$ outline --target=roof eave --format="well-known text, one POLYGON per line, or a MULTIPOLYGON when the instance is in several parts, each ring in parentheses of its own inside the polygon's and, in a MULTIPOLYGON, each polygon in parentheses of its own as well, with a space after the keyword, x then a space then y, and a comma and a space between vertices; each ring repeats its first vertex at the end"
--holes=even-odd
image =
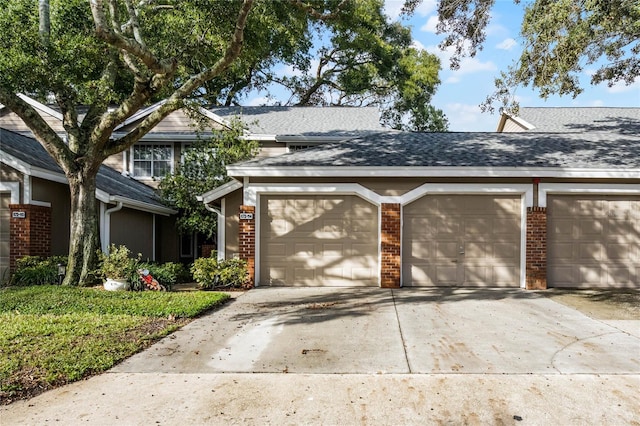
POLYGON ((204 194, 200 195, 196 197, 198 201, 208 204, 219 199, 224 197, 229 194, 243 187, 242 183, 236 180, 232 180, 204 194))
POLYGON ((373 167, 290 167, 283 168, 272 167, 228 166, 227 170, 229 175, 235 178, 247 177, 447 177, 456 178, 473 177, 477 178, 482 177, 490 178, 494 177, 515 178, 529 177, 550 178, 605 178, 628 179, 640 179, 640 169, 634 168, 575 168, 531 167, 392 167, 385 166, 373 167))

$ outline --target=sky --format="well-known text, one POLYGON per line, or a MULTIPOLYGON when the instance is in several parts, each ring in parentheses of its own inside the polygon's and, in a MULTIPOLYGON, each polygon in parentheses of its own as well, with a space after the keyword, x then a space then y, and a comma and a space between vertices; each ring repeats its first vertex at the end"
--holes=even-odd
MULTIPOLYGON (((436 6, 437 0, 423 0, 411 19, 401 21, 412 28, 415 47, 433 53, 441 59, 442 69, 440 73, 441 83, 432 101, 432 105, 443 110, 449 121, 449 131, 492 131, 496 129, 499 118, 497 114, 482 113, 479 106, 494 89, 494 79, 519 57, 522 49, 519 39, 519 29, 523 15, 524 1, 517 5, 511 0, 496 0, 487 32, 487 37, 483 49, 473 58, 466 58, 462 62, 459 70, 453 71, 449 69, 449 53, 441 50, 437 47, 444 36, 437 35, 435 29, 438 22, 436 6)), ((581 81, 584 92, 574 99, 570 96, 552 96, 545 100, 541 98, 538 93, 529 87, 519 87, 514 93, 521 107, 588 107, 593 106, 616 107, 640 107, 640 78, 637 78, 634 84, 627 86, 621 83, 609 88, 606 83, 595 86, 590 85, 590 71, 595 70, 596 65, 584 71, 581 81)), ((392 19, 398 19, 403 0, 385 0, 385 13, 392 19)), ((256 93, 247 99, 246 105, 260 105, 265 104, 264 94, 256 93)), ((280 72, 285 74, 292 71, 284 67, 280 72)))

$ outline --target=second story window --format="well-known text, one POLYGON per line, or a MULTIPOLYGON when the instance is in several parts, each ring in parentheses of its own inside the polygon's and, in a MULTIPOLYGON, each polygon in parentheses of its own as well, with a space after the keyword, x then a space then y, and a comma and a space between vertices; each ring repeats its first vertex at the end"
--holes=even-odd
POLYGON ((164 176, 172 171, 173 155, 173 148, 172 144, 140 143, 132 146, 133 176, 138 177, 147 178, 164 176))

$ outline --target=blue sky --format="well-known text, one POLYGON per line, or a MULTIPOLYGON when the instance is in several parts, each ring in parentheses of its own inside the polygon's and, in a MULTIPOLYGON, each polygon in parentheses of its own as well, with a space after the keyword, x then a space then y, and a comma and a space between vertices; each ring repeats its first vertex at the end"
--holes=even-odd
MULTIPOLYGON (((454 131, 494 131, 499 117, 486 113, 481 113, 479 105, 494 89, 493 81, 500 71, 506 69, 520 54, 519 28, 522 20, 524 4, 515 5, 512 0, 496 0, 490 23, 487 29, 487 39, 482 50, 473 58, 464 59, 459 70, 453 71, 449 69, 449 54, 440 50, 437 46, 443 37, 434 33, 437 22, 436 0, 423 0, 411 19, 402 22, 411 27, 416 47, 426 50, 439 56, 443 65, 440 77, 442 82, 432 102, 434 106, 443 110, 449 119, 449 130, 454 131)), ((632 85, 626 86, 622 83, 609 88, 605 83, 594 87, 589 84, 589 70, 595 69, 595 65, 590 69, 585 69, 581 86, 586 90, 576 98, 553 96, 545 100, 539 97, 537 92, 528 87, 518 87, 515 94, 521 106, 537 107, 570 106, 585 107, 594 106, 617 107, 640 107, 640 78, 632 85)), ((385 11, 392 18, 397 20, 403 0, 386 0, 385 11)), ((247 100, 246 104, 253 105, 265 104, 265 100, 259 93, 247 100)), ((283 73, 290 72, 286 68, 283 73)))

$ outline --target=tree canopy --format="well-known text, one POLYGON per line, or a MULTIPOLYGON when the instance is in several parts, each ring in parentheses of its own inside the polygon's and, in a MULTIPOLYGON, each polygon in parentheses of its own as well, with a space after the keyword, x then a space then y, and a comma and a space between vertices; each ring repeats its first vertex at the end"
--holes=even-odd
MULTIPOLYGON (((256 70, 269 70, 274 64, 283 63, 300 68, 309 60, 314 34, 348 27, 354 16, 362 16, 358 2, 342 0, 292 0, 275 2, 266 0, 90 0, 4 0, 0 14, 0 102, 14 112, 29 126, 36 138, 60 166, 68 179, 71 193, 71 226, 69 262, 65 284, 84 284, 95 262, 99 236, 95 188, 98 169, 107 157, 129 148, 172 112, 187 105, 190 98, 212 103, 234 98, 238 92, 261 83, 252 79, 256 70), (66 136, 58 135, 22 96, 22 92, 45 102, 53 100, 62 114, 66 136), (135 124, 125 135, 115 131, 142 108, 157 100, 164 100, 161 106, 135 124)), ((379 22, 372 22, 361 30, 376 32, 379 22)))
MULTIPOLYGON (((632 84, 640 73, 640 5, 637 0, 533 0, 525 3, 525 13, 521 28, 523 51, 519 59, 496 79, 496 91, 488 97, 483 105, 484 109, 493 110, 492 104, 497 101, 503 106, 513 107, 512 91, 517 85, 530 86, 540 90, 540 94, 544 99, 553 94, 577 96, 583 91, 578 77, 590 66, 599 67, 591 76, 591 84, 605 83, 611 86, 620 82, 632 84)), ((439 0, 438 7, 439 23, 437 27, 438 32, 446 35, 440 48, 453 48, 454 53, 451 59, 451 68, 458 68, 462 56, 473 56, 481 49, 486 37, 486 30, 495 0, 439 0)), ((410 0, 406 5, 406 10, 412 10, 420 0, 410 0)))

